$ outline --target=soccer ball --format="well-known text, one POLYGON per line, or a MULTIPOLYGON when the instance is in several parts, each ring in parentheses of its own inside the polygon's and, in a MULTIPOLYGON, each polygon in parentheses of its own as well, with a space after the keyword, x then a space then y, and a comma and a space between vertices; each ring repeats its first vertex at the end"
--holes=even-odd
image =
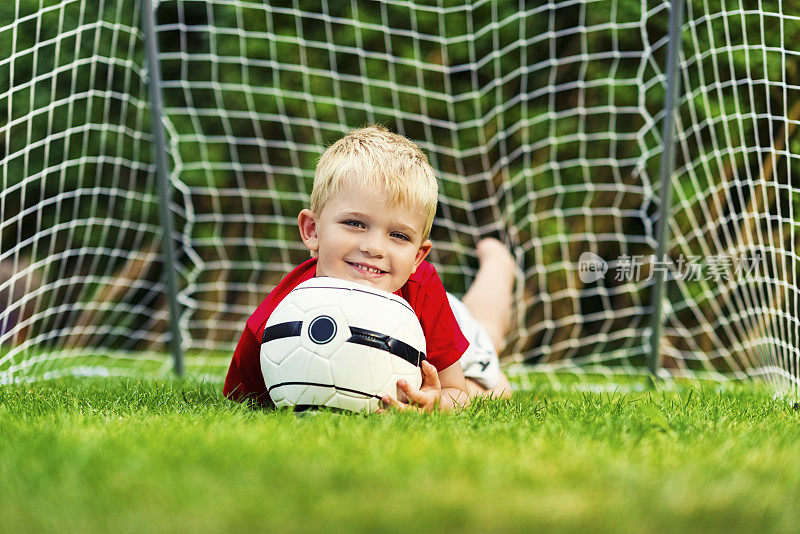
POLYGON ((270 397, 278 408, 293 407, 297 411, 324 407, 355 412, 373 412, 379 407, 380 397, 386 394, 398 399, 397 381, 402 378, 417 389, 421 384, 420 362, 425 358, 425 338, 420 324, 413 310, 405 300, 391 293, 352 282, 326 277, 316 277, 301 283, 286 296, 272 313, 266 324, 260 352, 261 368, 270 397))

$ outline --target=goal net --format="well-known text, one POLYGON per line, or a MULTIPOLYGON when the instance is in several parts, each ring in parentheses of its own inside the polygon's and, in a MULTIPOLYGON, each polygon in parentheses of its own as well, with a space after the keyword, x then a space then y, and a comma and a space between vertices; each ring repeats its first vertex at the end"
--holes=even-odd
POLYGON ((412 139, 426 152, 442 183, 431 257, 449 291, 464 293, 476 271, 475 243, 484 236, 499 236, 514 249, 519 269, 513 327, 502 359, 513 367, 574 376, 646 374, 655 273, 667 272, 661 373, 671 376, 725 379, 761 376, 785 391, 798 382, 798 324, 794 210, 798 156, 800 18, 785 12, 781 1, 689 0, 683 17, 675 139, 663 139, 670 1, 662 0, 594 0, 546 2, 364 0, 347 2, 178 0, 156 2, 156 38, 166 146, 154 146, 142 12, 150 3, 132 0, 102 1, 91 9, 78 0, 16 0, 0 5, 0 213, 0 379, 6 382, 69 374, 160 375, 171 369, 162 242, 172 240, 177 253, 179 325, 189 371, 221 378, 248 316, 285 273, 308 257, 296 231, 296 214, 307 204, 316 160, 326 146, 352 128, 378 122, 412 139), (661 156, 667 142, 676 146, 666 261, 655 259, 661 156), (170 199, 157 197, 155 150, 168 152, 170 199), (177 228, 174 235, 163 234, 157 208, 168 201, 177 228))

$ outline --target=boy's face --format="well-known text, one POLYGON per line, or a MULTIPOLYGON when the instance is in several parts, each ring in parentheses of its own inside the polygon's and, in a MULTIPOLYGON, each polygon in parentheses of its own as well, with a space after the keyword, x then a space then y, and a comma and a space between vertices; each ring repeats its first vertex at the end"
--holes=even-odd
POLYGON ((308 248, 318 256, 317 275, 334 277, 367 285, 393 293, 403 286, 431 249, 431 241, 422 239, 426 218, 424 213, 403 205, 390 205, 383 190, 372 191, 351 186, 329 200, 319 214, 304 209, 298 216, 301 237, 308 248))

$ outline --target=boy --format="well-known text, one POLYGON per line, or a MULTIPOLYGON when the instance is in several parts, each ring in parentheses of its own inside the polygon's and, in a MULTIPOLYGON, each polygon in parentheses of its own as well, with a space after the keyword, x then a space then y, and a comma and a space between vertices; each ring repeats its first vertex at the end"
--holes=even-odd
POLYGON ((433 266, 424 260, 433 246, 428 238, 436 209, 438 186, 433 170, 421 150, 410 141, 379 126, 371 126, 351 132, 329 147, 321 157, 316 168, 310 206, 297 216, 302 241, 313 256, 285 277, 251 316, 234 354, 222 392, 229 398, 240 401, 250 398, 261 404, 271 405, 261 373, 259 358, 261 337, 268 317, 282 299, 301 282, 315 276, 329 276, 353 281, 398 294, 407 300, 419 318, 426 337, 426 360, 421 365, 423 381, 419 390, 402 380, 397 385, 410 402, 404 403, 387 396, 382 399, 383 407, 451 410, 469 403, 470 394, 509 395, 508 382, 499 370, 496 352, 472 348, 459 327, 450 304, 455 303, 465 324, 469 323, 489 347, 501 343, 511 306, 510 298, 513 281, 513 260, 499 241, 483 240, 477 250, 482 263, 476 280, 462 303, 447 295, 433 266), (486 298, 489 309, 504 310, 488 317, 489 329, 482 329, 468 311, 487 308, 486 298), (465 354, 473 358, 469 364, 477 373, 477 378, 468 386, 460 361, 465 354), (483 258, 495 258, 484 266, 483 258))

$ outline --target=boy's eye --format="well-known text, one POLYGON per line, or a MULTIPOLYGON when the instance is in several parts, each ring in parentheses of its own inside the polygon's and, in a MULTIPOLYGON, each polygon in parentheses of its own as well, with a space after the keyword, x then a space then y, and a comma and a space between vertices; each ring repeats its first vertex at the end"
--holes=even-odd
POLYGON ((361 221, 353 220, 344 220, 346 221, 342 221, 344 225, 351 226, 351 227, 360 228, 364 227, 364 225, 361 221))
POLYGON ((411 241, 411 239, 405 234, 397 232, 395 232, 391 234, 392 237, 403 240, 407 241, 411 241))

